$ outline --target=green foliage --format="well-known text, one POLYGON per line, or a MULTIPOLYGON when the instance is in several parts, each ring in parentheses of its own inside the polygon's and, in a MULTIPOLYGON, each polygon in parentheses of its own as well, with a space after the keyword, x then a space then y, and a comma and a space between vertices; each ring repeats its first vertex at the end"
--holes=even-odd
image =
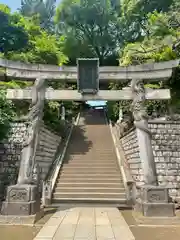
POLYGON ((10 129, 10 124, 13 118, 16 116, 14 107, 11 101, 7 100, 6 97, 6 91, 2 89, 0 89, 0 141, 2 141, 7 135, 10 129))
POLYGON ((165 0, 167 1, 161 0, 153 0, 149 1, 145 0, 123 0, 121 5, 122 13, 121 19, 122 25, 125 31, 124 32, 124 37, 126 42, 133 42, 141 40, 148 33, 146 29, 146 22, 148 18, 148 14, 154 12, 155 10, 158 12, 167 12, 173 2, 173 0, 165 0))
MULTIPOLYGON (((54 131, 62 135, 63 135, 64 131, 64 121, 61 121, 61 103, 53 101, 51 101, 45 103, 44 112, 44 120, 45 124, 51 128, 54 131)), ((79 110, 79 104, 74 102, 63 102, 64 107, 65 105, 66 113, 66 121, 71 121, 73 117, 77 116, 77 114, 79 110)))
POLYGON ((28 37, 26 33, 23 28, 14 24, 10 10, 6 5, 0 4, 0 23, 1 21, 0 30, 0 52, 6 55, 9 51, 18 51, 22 49, 26 46, 28 41, 28 37))
MULTIPOLYGON (((122 66, 136 65, 144 63, 157 62, 166 61, 174 59, 179 58, 180 52, 180 39, 180 16, 179 12, 180 8, 180 1, 166 1, 166 3, 161 1, 134 1, 129 0, 123 1, 122 12, 122 19, 124 18, 126 26, 128 26, 131 30, 128 29, 127 34, 131 35, 131 39, 126 36, 126 45, 121 49, 120 54, 119 64, 122 66), (131 34, 135 29, 136 37, 131 34)), ((179 76, 179 72, 178 68, 176 72, 172 77, 170 82, 165 85, 161 83, 157 84, 152 84, 145 87, 160 88, 167 87, 171 89, 172 99, 172 104, 176 105, 176 109, 180 109, 178 105, 179 103, 178 99, 180 91, 179 76)), ((147 101, 147 110, 150 116, 155 112, 158 114, 164 113, 165 114, 167 113, 168 105, 168 101, 147 101)))
POLYGON ((110 0, 85 0, 81 1, 77 0, 63 0, 60 4, 57 10, 56 17, 56 22, 60 32, 66 35, 66 43, 64 48, 64 52, 69 56, 71 60, 78 57, 97 57, 100 59, 100 63, 103 64, 105 60, 114 53, 116 52, 117 48, 121 43, 121 29, 118 20, 118 15, 114 9, 112 5, 110 0))
POLYGON ((25 0, 21 1, 21 8, 20 10, 23 16, 27 16, 30 17, 34 15, 38 15, 40 20, 40 23, 41 27, 50 32, 53 32, 54 30, 54 24, 53 19, 55 12, 55 0, 48 0, 44 1, 38 0, 34 1, 30 0, 25 0))
MULTIPOLYGON (((11 60, 17 60, 29 63, 35 63, 57 65, 61 65, 67 62, 68 58, 63 54, 62 50, 65 38, 62 36, 57 36, 46 31, 47 30, 42 29, 41 20, 37 15, 30 17, 25 17, 19 13, 15 13, 11 14, 9 9, 3 5, 4 11, 8 13, 9 20, 14 27, 18 29, 22 29, 23 33, 26 35, 28 40, 24 46, 20 40, 17 44, 16 49, 12 49, 6 47, 6 50, 1 57, 7 58, 11 60), (20 46, 18 48, 18 44, 22 45, 20 46)), ((57 113, 58 106, 59 102, 51 102, 46 105, 45 112, 44 121, 54 130, 58 130, 59 123, 59 119, 57 113)), ((10 82, 0 82, 0 89, 15 88, 25 88, 30 86, 33 84, 27 82, 15 80, 11 80, 10 82)), ((14 101, 14 109, 16 113, 16 118, 26 114, 28 110, 29 106, 29 101, 14 101)), ((20 34, 17 36, 21 37, 20 34)))
POLYGON ((14 60, 20 60, 25 62, 36 63, 45 63, 49 64, 60 65, 64 63, 68 60, 66 56, 62 53, 64 38, 65 37, 61 36, 57 38, 55 35, 47 33, 47 32, 41 29, 39 18, 38 19, 36 15, 31 18, 26 18, 21 15, 17 13, 13 15, 13 17, 14 21, 18 27, 22 27, 25 31, 28 36, 29 40, 27 47, 17 53, 12 52, 8 54, 8 58, 14 60))

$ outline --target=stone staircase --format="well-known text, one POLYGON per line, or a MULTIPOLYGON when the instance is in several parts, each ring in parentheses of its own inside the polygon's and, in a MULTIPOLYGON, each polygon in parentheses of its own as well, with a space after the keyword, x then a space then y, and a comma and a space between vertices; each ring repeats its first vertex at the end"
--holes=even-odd
POLYGON ((69 203, 76 204, 109 204, 121 206, 126 206, 126 197, 125 190, 121 174, 119 168, 114 146, 109 127, 106 122, 103 110, 87 110, 81 114, 78 125, 74 129, 67 150, 60 173, 59 174, 54 191, 52 200, 52 204, 65 204, 69 203))

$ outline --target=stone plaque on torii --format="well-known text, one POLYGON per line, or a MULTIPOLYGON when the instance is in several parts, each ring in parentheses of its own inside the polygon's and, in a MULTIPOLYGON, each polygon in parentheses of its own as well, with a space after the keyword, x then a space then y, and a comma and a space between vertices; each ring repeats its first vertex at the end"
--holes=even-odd
POLYGON ((96 94, 99 90, 99 59, 83 59, 79 58, 78 60, 77 58, 77 71, 78 75, 77 76, 77 86, 78 92, 82 93, 83 94, 96 94))
MULTIPOLYGON (((164 89, 154 90, 144 88, 144 82, 159 80, 165 80, 171 77, 173 68, 177 67, 179 64, 179 60, 160 63, 146 64, 138 66, 122 67, 99 67, 97 59, 91 59, 89 67, 87 63, 89 61, 84 59, 79 59, 78 68, 72 67, 61 67, 45 65, 33 65, 9 61, 0 59, 0 66, 5 67, 5 73, 7 77, 19 78, 29 80, 40 77, 47 80, 51 79, 58 81, 65 80, 68 82, 73 82, 78 80, 78 90, 58 90, 46 89, 45 95, 45 99, 49 100, 74 101, 101 100, 115 101, 124 100, 133 100, 132 106, 132 110, 138 138, 140 155, 144 176, 145 185, 141 189, 141 195, 139 204, 145 215, 151 214, 151 210, 155 206, 157 208, 156 201, 152 203, 152 199, 148 198, 149 195, 155 195, 160 194, 163 202, 162 206, 159 201, 158 203, 159 207, 165 206, 167 210, 166 212, 168 216, 173 216, 173 205, 168 202, 168 193, 167 189, 157 186, 157 181, 154 158, 151 143, 151 134, 148 128, 148 121, 145 106, 145 100, 166 100, 170 99, 170 89, 164 89), (123 90, 99 90, 99 81, 110 81, 108 80, 123 81, 131 80, 131 86, 123 90)), ((7 99, 28 99, 32 99, 32 90, 26 89, 8 89, 7 94, 7 99)))

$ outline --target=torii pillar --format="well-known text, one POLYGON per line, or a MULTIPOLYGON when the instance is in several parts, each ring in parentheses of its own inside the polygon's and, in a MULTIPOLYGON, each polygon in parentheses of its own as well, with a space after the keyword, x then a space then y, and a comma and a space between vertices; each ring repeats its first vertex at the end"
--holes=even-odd
POLYGON ((141 161, 143 171, 144 175, 144 185, 139 187, 139 195, 136 200, 136 204, 135 209, 138 211, 142 212, 143 215, 147 217, 175 217, 175 207, 171 200, 169 196, 168 188, 165 186, 158 186, 158 182, 157 178, 156 169, 151 141, 151 133, 148 127, 148 116, 146 111, 145 102, 146 99, 145 94, 146 92, 144 87, 143 80, 133 79, 131 86, 133 98, 132 106, 132 110, 134 119, 134 124, 136 128, 138 142, 139 148, 139 153, 141 161))

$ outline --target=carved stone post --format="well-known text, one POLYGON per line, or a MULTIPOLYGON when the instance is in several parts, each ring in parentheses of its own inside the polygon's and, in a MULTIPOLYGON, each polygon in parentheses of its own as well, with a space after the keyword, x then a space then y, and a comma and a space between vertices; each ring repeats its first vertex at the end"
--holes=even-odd
POLYGON ((21 152, 20 167, 18 178, 17 185, 8 187, 6 200, 3 204, 1 213, 4 215, 35 215, 40 209, 40 198, 38 189, 39 185, 39 167, 35 160, 36 155, 36 151, 39 139, 39 135, 40 123, 42 119, 43 115, 44 102, 45 98, 45 79, 36 79, 36 80, 32 89, 32 101, 30 106, 28 115, 21 119, 27 124, 27 128, 25 136, 22 143, 23 147, 21 152))
POLYGON ((174 205, 171 201, 169 197, 168 189, 164 186, 158 186, 155 163, 153 153, 151 141, 151 133, 148 127, 148 116, 146 111, 145 100, 146 102, 145 94, 145 90, 144 85, 142 80, 133 79, 131 85, 133 97, 132 108, 133 115, 134 119, 134 123, 136 127, 139 149, 140 157, 142 165, 144 176, 144 185, 139 187, 140 193, 139 197, 136 202, 136 210, 141 211, 144 216, 159 217, 170 217, 174 216, 174 205))
POLYGON ((65 119, 65 109, 64 105, 62 105, 61 112, 61 120, 64 121, 65 119))
POLYGON ((123 111, 121 105, 119 103, 119 117, 117 122, 120 123, 122 122, 123 118, 123 111))
POLYGON ((133 79, 131 87, 132 87, 133 100, 132 105, 132 111, 134 119, 134 123, 136 127, 139 146, 140 156, 142 162, 142 166, 144 175, 144 180, 145 184, 157 185, 157 180, 156 169, 154 159, 152 146, 151 141, 151 133, 148 127, 148 116, 146 112, 145 101, 145 90, 144 85, 142 80, 137 80, 133 79))

